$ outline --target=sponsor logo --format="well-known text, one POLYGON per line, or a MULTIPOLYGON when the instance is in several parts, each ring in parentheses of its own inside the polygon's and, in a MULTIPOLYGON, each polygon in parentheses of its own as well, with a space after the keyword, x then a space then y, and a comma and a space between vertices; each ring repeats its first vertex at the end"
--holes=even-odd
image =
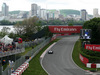
POLYGON ((89 62, 89 60, 85 57, 83 57, 80 53, 79 57, 83 64, 84 63, 85 64, 89 62))
POLYGON ((49 26, 48 25, 50 32, 55 33, 80 33, 80 29, 82 29, 82 26, 49 26))
POLYGON ((80 56, 80 60, 83 61, 83 58, 81 54, 80 56))
POLYGON ((85 49, 96 51, 100 51, 100 45, 87 45, 89 44, 85 45, 85 49))
POLYGON ((54 28, 54 31, 60 31, 58 32, 65 31, 77 31, 77 29, 75 28, 54 28))

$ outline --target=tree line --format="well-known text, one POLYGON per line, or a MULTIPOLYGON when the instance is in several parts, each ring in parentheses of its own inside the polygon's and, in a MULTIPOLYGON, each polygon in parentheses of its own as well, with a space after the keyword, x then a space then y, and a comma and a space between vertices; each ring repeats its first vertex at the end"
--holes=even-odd
MULTIPOLYGON (((31 17, 27 19, 25 19, 22 21, 17 22, 15 23, 17 24, 13 25, 14 29, 14 32, 12 32, 8 33, 8 30, 9 32, 10 28, 5 27, 1 30, 0 35, 1 36, 5 36, 3 35, 10 34, 8 35, 12 38, 20 37, 24 39, 25 40, 26 39, 30 39, 31 36, 36 34, 38 32, 44 28, 46 29, 44 29, 45 31, 45 35, 43 35, 47 37, 48 36, 52 36, 52 33, 49 32, 48 27, 44 27, 45 24, 45 26, 48 25, 67 25, 71 26, 75 24, 75 22, 79 22, 76 24, 78 25, 78 23, 81 23, 80 25, 84 23, 83 21, 75 21, 74 19, 70 20, 68 19, 64 20, 56 19, 52 20, 54 19, 48 20, 41 20, 35 16, 36 17, 31 17)), ((41 32, 40 32, 41 34, 43 33, 41 32)))
MULTIPOLYGON (((57 19, 51 19, 49 20, 40 20, 42 25, 67 25, 71 24, 76 25, 83 25, 84 21, 79 20, 81 21, 77 21, 73 19, 67 19, 63 20, 57 19)), ((7 20, 2 20, 1 22, 0 20, 0 25, 14 25, 18 23, 21 23, 23 21, 11 22, 7 20)))
POLYGON ((91 39, 92 40, 90 40, 92 44, 100 44, 100 18, 94 18, 90 20, 85 22, 83 26, 84 29, 91 29, 92 30, 91 39))
MULTIPOLYGON (((45 36, 47 37, 47 36, 49 36, 49 34, 50 32, 49 32, 48 27, 42 27, 41 21, 35 16, 35 17, 32 17, 28 19, 24 19, 23 21, 20 22, 18 22, 13 26, 14 27, 14 32, 11 32, 9 33, 10 28, 7 27, 3 27, 3 29, 1 30, 1 32, 0 32, 0 36, 2 36, 3 37, 4 35, 9 35, 9 37, 14 38, 15 39, 16 37, 20 37, 23 38, 23 40, 30 40, 30 38, 32 38, 33 35, 35 35, 35 37, 39 37, 39 35, 35 35, 36 33, 38 33, 39 31, 41 31, 40 33, 44 35, 44 38, 45 36), (45 31, 46 33, 44 34, 44 33, 41 33, 45 31), (42 29, 44 29, 42 30, 42 29), (42 31, 41 30, 42 30, 42 31), (44 31, 43 31, 44 30, 44 31)), ((51 34, 50 35, 51 35, 51 34)))
POLYGON ((7 20, 2 20, 1 22, 0 20, 0 25, 15 25, 17 23, 15 22, 11 22, 7 20))
POLYGON ((44 25, 70 25, 68 24, 77 25, 83 25, 84 23, 84 21, 79 20, 81 21, 77 21, 73 19, 67 19, 63 20, 57 19, 51 19, 49 20, 41 20, 41 24, 44 25))

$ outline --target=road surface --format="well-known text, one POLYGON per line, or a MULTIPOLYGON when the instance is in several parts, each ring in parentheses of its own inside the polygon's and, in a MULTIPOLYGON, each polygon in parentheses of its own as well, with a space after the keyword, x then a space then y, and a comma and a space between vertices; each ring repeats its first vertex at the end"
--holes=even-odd
POLYGON ((70 37, 65 37, 58 41, 51 49, 54 53, 52 54, 46 54, 43 59, 42 62, 42 64, 44 68, 49 74, 50 75, 85 75, 85 71, 77 66, 73 61, 72 58, 72 53, 75 42, 78 40, 79 36, 68 36, 70 37))

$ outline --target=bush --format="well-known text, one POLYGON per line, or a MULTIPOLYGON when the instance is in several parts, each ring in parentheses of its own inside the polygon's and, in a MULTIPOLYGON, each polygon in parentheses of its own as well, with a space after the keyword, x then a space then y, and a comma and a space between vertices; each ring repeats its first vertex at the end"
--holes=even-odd
POLYGON ((92 31, 91 37, 92 36, 91 40, 90 40, 92 44, 100 44, 100 18, 94 18, 90 20, 85 22, 83 26, 84 29, 91 29, 92 31))
MULTIPOLYGON (((80 54, 83 54, 81 55, 89 59, 89 62, 94 63, 98 62, 96 63, 100 62, 100 52, 90 50, 84 49, 81 45, 80 49, 81 47, 80 52, 80 54)), ((80 40, 80 43, 82 43, 82 40, 80 40)))

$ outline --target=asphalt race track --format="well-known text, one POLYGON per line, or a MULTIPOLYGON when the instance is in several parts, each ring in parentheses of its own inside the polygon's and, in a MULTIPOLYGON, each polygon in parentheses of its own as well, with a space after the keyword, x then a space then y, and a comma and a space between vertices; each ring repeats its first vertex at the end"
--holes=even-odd
POLYGON ((77 66, 72 59, 72 53, 75 42, 78 40, 79 36, 67 36, 69 37, 65 37, 58 41, 51 49, 54 53, 53 54, 49 54, 47 53, 44 57, 42 63, 44 68, 49 74, 50 75, 85 75, 85 71, 77 66))

